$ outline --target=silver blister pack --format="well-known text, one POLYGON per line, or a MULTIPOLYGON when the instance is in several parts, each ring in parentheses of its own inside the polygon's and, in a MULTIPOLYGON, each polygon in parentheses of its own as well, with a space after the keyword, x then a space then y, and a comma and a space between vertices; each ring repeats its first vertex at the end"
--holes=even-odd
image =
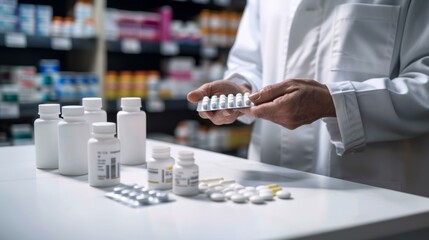
POLYGON ((249 99, 249 93, 245 93, 243 94, 239 93, 234 96, 233 94, 229 94, 228 96, 224 95, 220 95, 219 97, 215 95, 211 97, 205 96, 202 100, 198 102, 197 111, 201 112, 208 111, 215 111, 220 110, 231 109, 248 108, 254 106, 254 105, 249 99))
POLYGON ((141 207, 171 202, 174 201, 168 192, 156 190, 150 190, 146 187, 135 184, 131 185, 122 185, 114 188, 112 192, 105 193, 105 197, 114 200, 130 207, 141 207))

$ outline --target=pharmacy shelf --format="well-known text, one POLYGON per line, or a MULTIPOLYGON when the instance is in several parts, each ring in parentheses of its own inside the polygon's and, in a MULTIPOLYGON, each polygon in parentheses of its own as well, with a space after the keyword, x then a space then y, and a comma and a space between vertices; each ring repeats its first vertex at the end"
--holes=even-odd
POLYGON ((120 53, 129 54, 159 54, 163 56, 199 56, 207 58, 212 58, 217 57, 220 53, 224 53, 230 48, 203 47, 200 43, 180 42, 175 42, 161 43, 157 42, 141 41, 130 39, 126 39, 122 40, 106 40, 106 47, 108 52, 120 53))
MULTIPOLYGON (((153 112, 178 111, 195 111, 196 107, 196 104, 193 104, 189 102, 185 99, 170 99, 166 100, 157 100, 162 104, 161 108, 158 108, 159 104, 155 104, 155 107, 149 105, 153 103, 153 101, 149 100, 142 100, 142 111, 153 112)), ((106 104, 107 104, 105 109, 109 112, 116 112, 120 110, 120 100, 108 100, 106 104)))
MULTIPOLYGON (((19 106, 19 117, 17 118, 37 118, 38 116, 38 105, 43 103, 20 103, 19 106)), ((77 101, 63 101, 58 103, 62 106, 69 105, 79 105, 81 104, 80 100, 75 100, 77 101)), ((9 118, 0 118, 0 121, 5 121, 17 119, 12 117, 11 117, 9 118)))
POLYGON ((16 33, 0 33, 0 47, 19 48, 38 48, 45 49, 60 50, 65 51, 79 49, 91 49, 95 48, 96 44, 96 38, 78 39, 79 38, 56 37, 33 36, 16 33))

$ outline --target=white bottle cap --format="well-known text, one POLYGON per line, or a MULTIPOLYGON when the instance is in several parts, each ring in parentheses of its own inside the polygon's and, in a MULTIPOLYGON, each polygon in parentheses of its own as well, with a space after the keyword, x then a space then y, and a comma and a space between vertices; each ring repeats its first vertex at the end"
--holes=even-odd
POLYGON ((100 109, 102 106, 102 99, 97 97, 91 97, 89 98, 83 98, 82 100, 82 104, 85 109, 100 109))
POLYGON ((178 152, 179 159, 182 160, 193 160, 194 154, 192 151, 182 150, 178 152))
POLYGON ((62 115, 65 116, 83 116, 84 114, 84 108, 81 106, 63 106, 62 109, 62 115))
POLYGON ((127 107, 130 108, 140 108, 142 106, 141 103, 141 98, 137 97, 124 97, 126 98, 121 98, 121 108, 127 107))
POLYGON ((169 157, 170 155, 170 147, 166 146, 156 146, 152 147, 152 156, 155 157, 169 157))
POLYGON ((116 124, 111 122, 95 122, 97 123, 93 123, 92 126, 93 133, 98 134, 115 134, 116 132, 116 124))
POLYGON ((42 114, 58 114, 59 116, 60 110, 60 105, 58 104, 39 104, 38 107, 39 115, 42 114))

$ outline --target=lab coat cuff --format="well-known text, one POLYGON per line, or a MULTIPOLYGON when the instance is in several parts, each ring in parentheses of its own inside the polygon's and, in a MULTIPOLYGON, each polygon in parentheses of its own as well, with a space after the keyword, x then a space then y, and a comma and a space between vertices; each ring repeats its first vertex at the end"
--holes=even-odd
POLYGON ((323 120, 326 124, 329 133, 331 137, 331 142, 336 148, 337 155, 341 156, 353 152, 361 151, 365 147, 366 141, 362 120, 360 114, 358 102, 354 88, 350 81, 344 81, 346 82, 329 83, 327 86, 332 96, 336 112, 336 118, 324 118, 323 120))
POLYGON ((247 84, 250 86, 251 86, 251 92, 259 91, 258 90, 258 88, 256 84, 255 83, 256 76, 252 76, 254 75, 250 73, 232 73, 228 74, 229 73, 225 74, 224 79, 226 79, 232 81, 238 85, 247 84))

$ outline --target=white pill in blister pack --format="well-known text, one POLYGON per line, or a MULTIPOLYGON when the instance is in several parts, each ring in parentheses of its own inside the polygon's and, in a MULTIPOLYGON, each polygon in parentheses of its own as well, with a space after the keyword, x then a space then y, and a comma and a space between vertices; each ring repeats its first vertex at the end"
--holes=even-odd
POLYGON ((149 190, 145 187, 135 184, 133 185, 124 185, 114 188, 112 192, 109 192, 105 194, 106 197, 117 201, 128 206, 133 207, 140 207, 149 205, 153 205, 163 203, 174 201, 167 192, 163 192, 155 190, 149 190))
POLYGON ((218 110, 231 109, 246 108, 254 106, 252 102, 250 101, 249 96, 250 95, 248 92, 243 94, 239 93, 238 92, 235 96, 232 94, 227 95, 229 96, 224 95, 220 95, 219 97, 215 95, 211 97, 206 96, 199 102, 197 107, 197 111, 201 112, 206 111, 214 111, 218 110))

